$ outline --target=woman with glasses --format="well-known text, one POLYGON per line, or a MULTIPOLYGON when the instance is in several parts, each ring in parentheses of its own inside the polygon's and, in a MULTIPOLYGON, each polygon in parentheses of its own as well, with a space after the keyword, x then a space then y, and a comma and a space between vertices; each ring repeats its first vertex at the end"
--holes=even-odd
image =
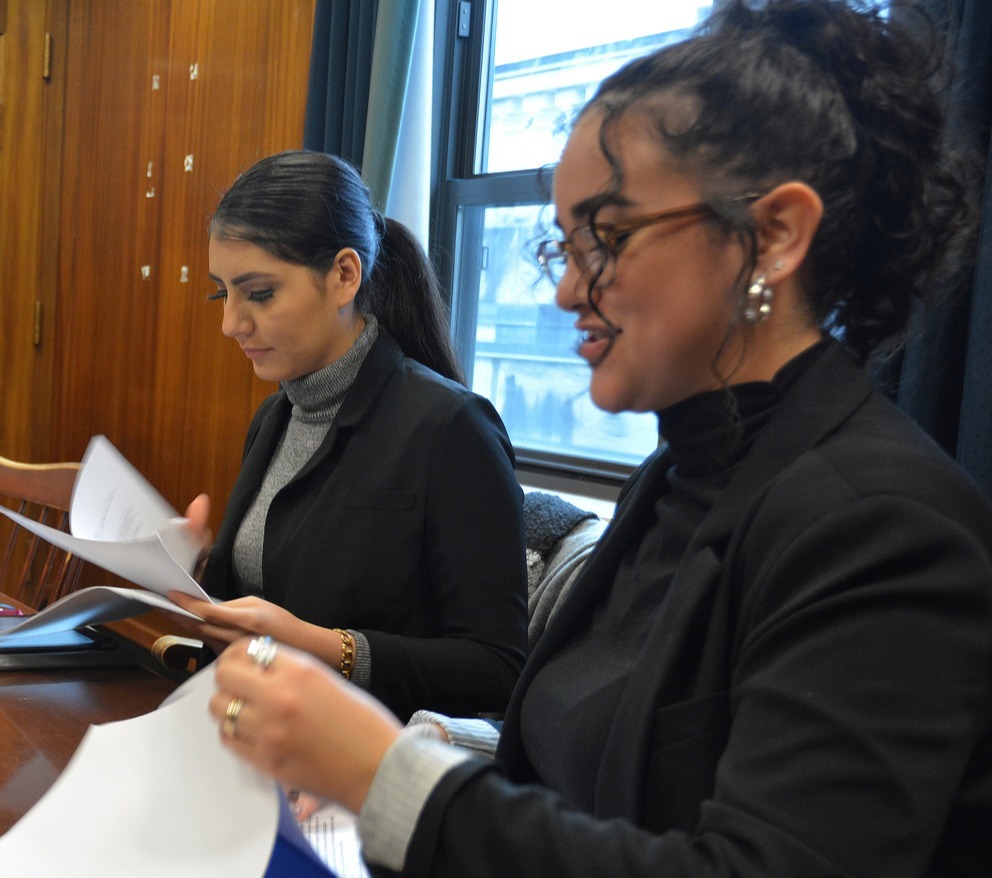
POLYGON ((211 712, 220 721, 233 699, 244 700, 238 725, 225 731, 231 749, 275 776, 336 799, 359 813, 364 855, 376 868, 423 876, 724 876, 759 878, 989 876, 992 858, 992 509, 978 490, 922 432, 875 391, 863 364, 905 334, 911 307, 948 282, 974 232, 964 176, 946 152, 940 101, 929 84, 927 52, 893 21, 840 0, 729 0, 690 39, 633 62, 605 81, 577 119, 555 172, 553 197, 560 237, 541 245, 539 257, 557 281, 557 302, 575 315, 594 403, 609 411, 657 411, 663 444, 629 479, 607 532, 529 657, 508 709, 494 764, 485 763, 412 727, 402 733, 382 711, 287 649, 262 668, 238 642, 219 661, 211 712))

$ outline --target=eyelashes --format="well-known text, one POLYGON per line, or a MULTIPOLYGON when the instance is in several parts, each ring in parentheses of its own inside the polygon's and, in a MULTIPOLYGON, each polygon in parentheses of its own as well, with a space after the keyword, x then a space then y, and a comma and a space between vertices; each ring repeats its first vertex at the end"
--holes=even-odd
MULTIPOLYGON (((274 294, 274 290, 270 288, 262 290, 252 291, 246 294, 248 301, 254 303, 261 303, 270 300, 274 294)), ((223 300, 227 298, 228 294, 226 290, 218 290, 206 296, 207 301, 223 300)))

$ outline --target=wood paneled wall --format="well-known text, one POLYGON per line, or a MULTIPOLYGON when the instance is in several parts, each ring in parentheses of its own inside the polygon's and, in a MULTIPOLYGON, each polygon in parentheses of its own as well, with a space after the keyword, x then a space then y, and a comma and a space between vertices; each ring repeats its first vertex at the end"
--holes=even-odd
POLYGON ((312 30, 313 0, 272 0, 265 15, 244 16, 244 0, 205 5, 202 0, 173 0, 173 42, 189 46, 190 64, 199 64, 198 80, 189 80, 188 64, 182 72, 184 89, 171 89, 169 119, 182 115, 186 120, 186 141, 167 136, 164 166, 176 170, 178 184, 164 193, 160 288, 163 292, 156 341, 156 373, 172 377, 162 383, 153 426, 154 436, 170 436, 163 460, 173 471, 162 474, 162 484, 177 491, 183 504, 199 491, 223 485, 223 493, 213 488, 215 531, 223 503, 240 466, 244 436, 250 415, 275 386, 259 383, 237 343, 221 335, 222 304, 205 300, 216 288, 207 278, 207 224, 219 197, 238 173, 265 155, 301 145, 312 30), (189 155, 193 155, 193 171, 180 171, 189 155), (182 266, 188 267, 189 283, 181 282, 182 266))
POLYGON ((50 80, 19 83, 16 108, 8 75, 0 84, 6 127, 0 154, 0 208, 3 222, 0 303, 4 392, 0 398, 0 453, 27 460, 79 460, 91 436, 105 433, 179 510, 200 490, 212 494, 214 529, 239 466, 244 432, 253 410, 274 387, 259 383, 237 346, 220 334, 221 305, 207 302, 207 223, 218 198, 236 175, 259 157, 301 144, 315 0, 8 0, 3 71, 13 68, 10 34, 15 26, 33 31, 23 39, 26 67, 42 64, 36 36, 53 32, 54 66, 50 80), (37 289, 52 288, 43 345, 8 341, 33 314, 32 291, 22 288, 32 271, 37 289), (18 157, 9 156, 11 115, 31 120, 32 134, 18 157), (7 259, 17 260, 18 291, 11 296, 7 259), (12 188, 9 174, 24 177, 12 188))
POLYGON ((44 461, 50 459, 49 434, 53 380, 54 322, 57 270, 61 132, 64 98, 65 6, 53 0, 0 0, 0 377, 0 453, 13 459, 44 461))

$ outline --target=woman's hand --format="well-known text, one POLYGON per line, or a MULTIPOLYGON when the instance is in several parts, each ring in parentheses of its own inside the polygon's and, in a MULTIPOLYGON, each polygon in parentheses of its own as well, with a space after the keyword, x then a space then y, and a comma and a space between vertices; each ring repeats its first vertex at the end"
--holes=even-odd
POLYGON ((325 800, 294 788, 286 789, 287 798, 297 822, 304 822, 325 804, 325 800))
POLYGON ((193 573, 194 578, 200 579, 207 560, 212 542, 212 533, 209 527, 210 500, 207 494, 200 494, 189 504, 185 512, 186 527, 192 538, 204 547, 198 557, 193 573))
POLYGON ((218 654, 234 641, 247 635, 263 635, 312 655, 334 668, 340 666, 342 651, 342 637, 337 631, 305 622, 278 605, 254 596, 244 597, 218 604, 204 601, 177 591, 167 594, 171 601, 199 617, 202 621, 184 619, 186 624, 195 631, 196 635, 218 654))
MULTIPOLYGON (((257 597, 245 597, 218 604, 207 602, 174 590, 167 595, 171 601, 199 617, 201 622, 190 621, 198 636, 210 645, 218 653, 234 641, 247 635, 267 635, 278 641, 303 649, 308 649, 306 635, 311 627, 282 607, 257 597)), ((340 640, 337 634, 326 632, 338 640, 338 655, 340 651, 340 640)))
POLYGON ((383 705, 306 654, 281 645, 266 668, 248 656, 249 639, 241 639, 232 644, 216 661, 216 691, 210 701, 210 712, 221 726, 224 743, 233 751, 286 786, 337 802, 356 813, 361 809, 375 773, 385 753, 401 731, 399 723, 383 705), (229 713, 238 698, 242 702, 232 723, 229 713))

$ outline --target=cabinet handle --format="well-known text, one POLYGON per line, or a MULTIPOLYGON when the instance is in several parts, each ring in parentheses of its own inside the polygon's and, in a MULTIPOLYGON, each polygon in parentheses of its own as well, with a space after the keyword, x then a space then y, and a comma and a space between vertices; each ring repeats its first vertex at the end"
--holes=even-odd
POLYGON ((46 31, 44 41, 43 79, 49 80, 51 75, 52 34, 46 31))

